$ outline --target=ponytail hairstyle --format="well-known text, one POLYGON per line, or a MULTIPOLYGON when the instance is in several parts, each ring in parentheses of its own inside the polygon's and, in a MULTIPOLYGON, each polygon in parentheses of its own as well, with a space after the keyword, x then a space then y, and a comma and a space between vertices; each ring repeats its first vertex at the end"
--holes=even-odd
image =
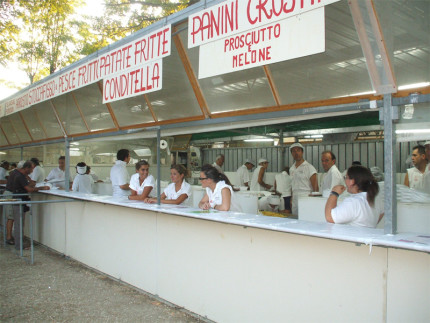
POLYGON ((187 174, 187 170, 183 165, 179 164, 173 164, 170 169, 175 169, 180 175, 184 175, 184 178, 187 174))
POLYGON ((237 191, 237 189, 234 189, 233 186, 226 175, 221 173, 214 167, 211 165, 207 164, 202 166, 201 171, 202 172, 204 173, 206 177, 211 179, 216 183, 218 183, 220 181, 225 181, 225 183, 232 187, 233 191, 237 191))
POLYGON ((138 170, 144 165, 148 165, 149 167, 149 163, 145 160, 142 160, 138 161, 135 165, 135 167, 136 171, 140 171, 138 170))
POLYGON ((358 165, 354 165, 349 168, 347 172, 347 176, 354 181, 355 184, 361 192, 367 192, 367 200, 370 206, 374 206, 375 198, 379 192, 379 186, 376 181, 374 177, 369 169, 363 166, 358 165))

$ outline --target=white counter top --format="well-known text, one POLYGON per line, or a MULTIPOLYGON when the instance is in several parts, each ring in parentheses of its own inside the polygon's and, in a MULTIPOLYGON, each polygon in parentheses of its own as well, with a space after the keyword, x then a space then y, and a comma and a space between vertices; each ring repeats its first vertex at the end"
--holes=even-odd
POLYGON ((360 228, 347 225, 314 222, 275 217, 271 217, 254 214, 231 212, 213 211, 209 212, 181 205, 167 205, 147 204, 140 201, 131 201, 124 197, 116 197, 93 194, 87 194, 76 192, 67 192, 60 190, 53 190, 49 191, 43 191, 43 194, 65 197, 76 199, 126 207, 164 213, 173 214, 181 216, 242 226, 276 231, 345 241, 369 245, 370 249, 374 245, 414 250, 426 252, 430 252, 430 235, 426 235, 414 233, 404 233, 393 235, 385 235, 382 229, 360 228))

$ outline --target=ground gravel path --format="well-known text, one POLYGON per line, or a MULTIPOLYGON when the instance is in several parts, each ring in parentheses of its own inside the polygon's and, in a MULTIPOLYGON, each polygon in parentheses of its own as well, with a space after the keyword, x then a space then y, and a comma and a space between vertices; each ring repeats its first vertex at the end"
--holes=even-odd
POLYGON ((164 322, 203 322, 178 308, 164 304, 160 301, 130 287, 89 269, 74 261, 48 250, 42 246, 35 246, 35 265, 30 265, 16 255, 13 248, 0 246, 0 322, 7 322, 164 322))

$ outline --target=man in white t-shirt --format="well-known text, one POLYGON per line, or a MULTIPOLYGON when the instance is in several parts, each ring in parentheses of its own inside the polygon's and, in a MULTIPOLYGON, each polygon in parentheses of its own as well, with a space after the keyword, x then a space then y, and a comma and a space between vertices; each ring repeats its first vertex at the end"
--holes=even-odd
POLYGON ((8 171, 10 166, 9 162, 5 161, 2 161, 0 167, 0 184, 5 184, 7 183, 8 171))
POLYGON ((427 171, 423 177, 422 186, 420 189, 421 190, 429 194, 430 194, 430 141, 426 141, 424 144, 427 162, 427 171))
POLYGON ((45 174, 44 170, 40 165, 38 158, 33 157, 35 158, 31 158, 31 161, 35 166, 32 173, 29 176, 31 179, 37 183, 39 183, 43 182, 45 178, 45 174))
POLYGON ((44 181, 54 183, 55 186, 58 186, 64 188, 65 172, 65 156, 60 156, 58 161, 59 165, 57 168, 52 169, 44 181))
POLYGON ((130 156, 129 150, 125 149, 120 149, 117 153, 117 160, 114 165, 111 169, 110 173, 110 177, 112 184, 113 196, 115 197, 126 196, 130 195, 130 189, 129 184, 130 180, 130 176, 127 171, 126 166, 130 161, 131 157, 130 156))
POLYGON ((216 168, 217 169, 219 173, 224 174, 224 170, 223 172, 222 167, 223 165, 225 160, 225 156, 221 154, 219 155, 217 155, 216 159, 212 166, 216 168))
POLYGON ((254 163, 247 159, 243 165, 239 167, 237 171, 238 181, 238 185, 241 186, 246 186, 249 190, 250 184, 250 173, 249 171, 254 167, 254 163))
POLYGON ((425 147, 421 145, 416 145, 418 146, 413 147, 412 156, 412 161, 415 167, 407 169, 406 177, 405 178, 404 185, 415 189, 421 189, 423 185, 423 180, 425 175, 429 172, 427 160, 426 155, 425 147))
POLYGON ((292 214, 298 215, 298 198, 301 196, 307 196, 313 191, 318 191, 318 183, 317 174, 316 170, 314 166, 310 164, 303 158, 304 148, 300 143, 295 143, 290 146, 290 151, 295 162, 290 168, 290 175, 292 179, 292 214))
POLYGON ((333 152, 329 151, 324 151, 321 155, 321 163, 323 168, 325 172, 322 177, 322 183, 320 189, 321 193, 328 191, 330 192, 334 186, 339 185, 345 185, 345 183, 342 175, 335 164, 336 162, 336 157, 333 152))

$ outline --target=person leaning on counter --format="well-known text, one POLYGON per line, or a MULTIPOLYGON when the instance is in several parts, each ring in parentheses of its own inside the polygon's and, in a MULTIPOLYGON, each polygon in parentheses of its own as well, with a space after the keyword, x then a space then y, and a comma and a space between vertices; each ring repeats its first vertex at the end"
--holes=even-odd
POLYGON ((325 215, 327 222, 339 224, 348 224, 357 226, 375 228, 384 215, 384 206, 382 202, 376 199, 379 190, 379 186, 368 168, 361 166, 351 166, 348 170, 345 178, 346 188, 351 195, 343 200, 343 202, 337 205, 338 196, 345 191, 345 186, 339 185, 333 187, 325 207, 325 215))
POLYGON ((235 194, 231 184, 227 177, 223 174, 219 173, 217 169, 210 165, 204 165, 201 170, 199 179, 202 183, 202 187, 206 189, 206 193, 199 203, 199 208, 204 210, 215 209, 221 211, 232 211, 241 212, 241 208, 236 202, 234 194, 235 194))
POLYGON ((135 166, 137 173, 133 174, 131 177, 129 186, 131 190, 131 195, 128 196, 128 199, 133 200, 137 200, 144 201, 148 198, 152 191, 155 186, 155 180, 153 176, 149 174, 149 164, 146 160, 142 160, 137 162, 135 166))
MULTIPOLYGON (((187 170, 183 165, 177 164, 171 166, 170 173, 172 183, 167 186, 163 192, 160 197, 160 202, 163 204, 176 204, 178 205, 188 201, 191 194, 191 185, 185 181, 185 177, 187 170)), ((148 198, 144 200, 147 203, 157 203, 157 198, 148 198)))
POLYGON ((120 149, 117 153, 117 160, 114 165, 111 169, 110 174, 110 178, 112 183, 113 197, 127 196, 130 194, 129 189, 130 191, 129 183, 130 177, 127 171, 126 166, 130 161, 131 157, 130 156, 129 150, 125 149, 120 149))

